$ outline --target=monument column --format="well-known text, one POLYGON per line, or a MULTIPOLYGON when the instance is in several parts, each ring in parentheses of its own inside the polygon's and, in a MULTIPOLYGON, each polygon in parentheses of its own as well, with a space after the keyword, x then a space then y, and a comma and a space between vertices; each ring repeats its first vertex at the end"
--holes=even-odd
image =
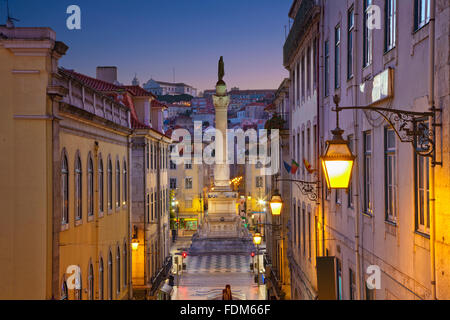
POLYGON ((220 79, 216 86, 216 93, 213 97, 213 101, 215 109, 216 143, 216 161, 214 169, 214 185, 217 190, 223 190, 230 191, 230 186, 229 182, 230 178, 230 172, 229 167, 226 162, 227 160, 227 137, 226 133, 228 128, 228 117, 227 112, 230 101, 230 98, 227 94, 227 90, 225 82, 221 79, 220 79), (218 144, 221 139, 222 145, 222 149, 218 144), (219 134, 223 139, 218 138, 219 134))

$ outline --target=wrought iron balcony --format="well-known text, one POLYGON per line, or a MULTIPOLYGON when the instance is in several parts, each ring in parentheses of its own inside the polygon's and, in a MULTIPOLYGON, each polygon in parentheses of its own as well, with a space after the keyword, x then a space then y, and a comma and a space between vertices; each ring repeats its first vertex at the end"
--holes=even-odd
POLYGON ((163 266, 159 271, 157 275, 151 278, 151 287, 150 294, 151 296, 155 295, 156 291, 159 287, 162 282, 163 281, 167 278, 172 267, 173 262, 172 257, 173 256, 168 256, 170 257, 167 257, 163 266))
POLYGON ((291 60, 302 40, 308 27, 312 22, 315 15, 319 13, 320 6, 318 4, 318 0, 302 0, 294 21, 283 49, 284 65, 286 67, 289 65, 291 60))

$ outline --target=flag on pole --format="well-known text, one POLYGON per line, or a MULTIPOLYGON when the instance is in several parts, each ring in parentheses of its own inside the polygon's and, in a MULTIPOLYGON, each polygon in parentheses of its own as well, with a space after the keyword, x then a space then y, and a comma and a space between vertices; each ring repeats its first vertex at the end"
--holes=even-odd
POLYGON ((304 158, 303 161, 305 167, 309 174, 311 174, 315 172, 316 170, 312 168, 311 164, 309 163, 307 159, 304 158))
POLYGON ((284 162, 284 166, 287 172, 290 173, 291 173, 291 171, 292 167, 285 161, 284 162))
POLYGON ((294 160, 292 160, 292 168, 291 172, 292 174, 296 174, 297 171, 299 167, 299 164, 294 160))

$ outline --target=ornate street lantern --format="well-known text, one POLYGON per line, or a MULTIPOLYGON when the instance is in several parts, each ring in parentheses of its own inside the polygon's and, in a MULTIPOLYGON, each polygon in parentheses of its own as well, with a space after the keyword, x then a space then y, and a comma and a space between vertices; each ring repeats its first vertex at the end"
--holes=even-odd
POLYGON ((260 245, 262 240, 261 234, 259 233, 255 233, 255 235, 253 237, 253 241, 255 245, 260 245))
POLYGON ((321 158, 322 166, 327 183, 329 189, 348 189, 352 173, 355 157, 352 153, 349 147, 348 141, 343 139, 342 134, 344 131, 338 128, 332 131, 334 139, 327 141, 327 147, 325 153, 321 158))
POLYGON ((281 213, 282 207, 283 205, 281 195, 280 195, 278 190, 276 190, 271 199, 270 203, 271 211, 273 216, 279 216, 281 213))

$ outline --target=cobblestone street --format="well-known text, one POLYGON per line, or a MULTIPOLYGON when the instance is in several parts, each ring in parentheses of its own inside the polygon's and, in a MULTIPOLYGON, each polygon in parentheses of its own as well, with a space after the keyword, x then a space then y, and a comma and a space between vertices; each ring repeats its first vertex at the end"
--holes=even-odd
MULTIPOLYGON (((199 256, 188 256, 184 261, 186 268, 178 278, 175 278, 175 285, 172 297, 173 300, 208 300, 221 299, 222 291, 228 283, 231 286, 233 298, 241 300, 266 300, 266 294, 265 285, 258 285, 254 280, 255 274, 251 271, 250 266, 252 260, 251 256, 233 255, 201 255, 199 256)), ((172 247, 172 253, 174 253, 179 249, 189 247, 190 239, 182 238, 177 241, 172 247)))

